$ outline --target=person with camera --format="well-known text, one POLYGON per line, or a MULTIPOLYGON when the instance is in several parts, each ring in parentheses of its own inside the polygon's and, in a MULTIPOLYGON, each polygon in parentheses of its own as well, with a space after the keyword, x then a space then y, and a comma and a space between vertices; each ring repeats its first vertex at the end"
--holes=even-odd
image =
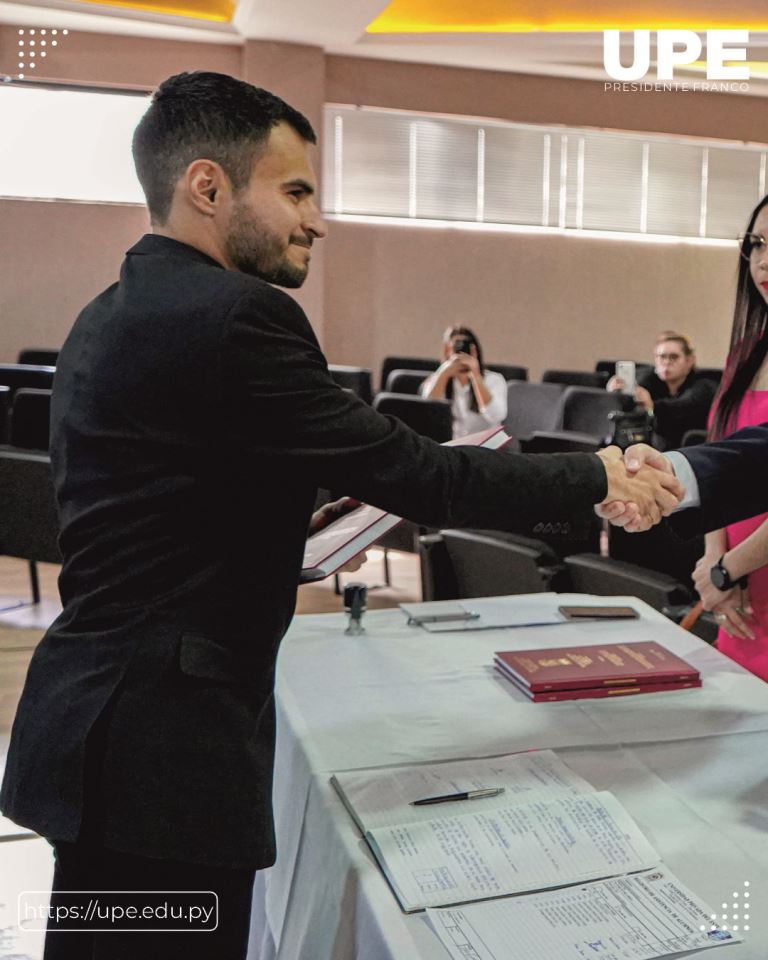
POLYGON ((695 371, 695 351, 687 337, 673 331, 663 331, 658 335, 654 351, 654 369, 639 376, 634 389, 618 373, 607 382, 607 391, 630 390, 636 402, 649 416, 654 418, 653 445, 662 451, 680 446, 684 434, 689 430, 706 429, 708 415, 716 390, 715 384, 695 371))
POLYGON ((422 383, 418 393, 426 399, 449 399, 452 403, 453 425, 453 438, 457 439, 503 423, 507 413, 507 384, 501 374, 485 369, 480 343, 472 330, 463 326, 447 328, 444 334, 442 351, 443 361, 438 369, 422 383))

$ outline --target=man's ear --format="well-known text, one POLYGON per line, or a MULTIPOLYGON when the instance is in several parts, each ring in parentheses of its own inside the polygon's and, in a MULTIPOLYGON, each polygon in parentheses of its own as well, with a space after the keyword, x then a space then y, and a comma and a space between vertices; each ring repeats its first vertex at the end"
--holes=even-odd
POLYGON ((185 173, 185 187, 188 200, 203 216, 213 217, 221 208, 223 199, 228 193, 229 181, 221 167, 218 163, 205 159, 198 159, 189 165, 185 173))

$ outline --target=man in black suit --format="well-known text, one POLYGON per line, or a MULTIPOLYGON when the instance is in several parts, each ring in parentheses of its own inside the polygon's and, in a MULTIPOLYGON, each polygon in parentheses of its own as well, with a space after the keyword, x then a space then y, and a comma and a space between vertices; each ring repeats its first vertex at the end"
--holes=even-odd
POLYGON ((676 504, 677 481, 649 467, 629 481, 616 452, 530 458, 472 448, 442 448, 341 390, 332 380, 312 330, 297 303, 274 286, 299 287, 307 273, 312 244, 326 233, 315 202, 315 180, 307 150, 316 137, 305 118, 273 95, 221 74, 183 74, 162 83, 134 136, 135 161, 154 229, 129 251, 119 280, 82 310, 59 357, 53 397, 51 455, 61 521, 63 613, 48 631, 32 660, 15 721, 1 800, 5 814, 51 839, 56 849, 55 902, 68 890, 215 890, 220 897, 217 931, 190 934, 74 933, 47 936, 46 958, 238 958, 245 955, 253 871, 271 865, 275 856, 270 795, 274 746, 273 685, 277 648, 293 613, 303 549, 317 486, 340 490, 422 523, 529 531, 539 522, 563 522, 605 498, 638 502, 645 523, 657 520, 676 504))

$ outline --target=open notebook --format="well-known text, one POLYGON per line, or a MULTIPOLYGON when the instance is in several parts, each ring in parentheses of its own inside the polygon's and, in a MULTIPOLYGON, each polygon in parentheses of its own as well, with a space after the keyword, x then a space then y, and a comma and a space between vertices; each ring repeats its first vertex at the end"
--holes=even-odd
POLYGON ((509 960, 511 955, 542 960, 584 960, 587 956, 652 960, 685 951, 739 942, 743 937, 716 924, 712 910, 668 870, 627 812, 610 793, 598 792, 550 750, 534 750, 512 755, 335 774, 330 780, 371 848, 404 911, 412 912, 426 907, 428 920, 453 960, 509 960), (485 788, 504 788, 498 796, 413 807, 414 800, 485 788))
POLYGON ((335 774, 331 781, 366 838, 403 910, 408 912, 566 885, 611 876, 623 875, 658 865, 661 859, 616 798, 608 792, 597 792, 550 751, 534 751, 500 758, 464 761, 364 773, 335 774), (482 788, 504 788, 504 792, 494 797, 413 807, 412 800, 482 788))

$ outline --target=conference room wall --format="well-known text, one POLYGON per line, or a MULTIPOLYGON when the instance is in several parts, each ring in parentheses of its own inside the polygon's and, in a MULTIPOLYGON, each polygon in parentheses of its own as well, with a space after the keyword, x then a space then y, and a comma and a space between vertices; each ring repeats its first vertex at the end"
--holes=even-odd
POLYGON ((512 121, 663 133, 679 136, 709 137, 727 140, 768 142, 765 118, 766 101, 764 97, 718 93, 605 91, 603 82, 570 78, 539 76, 388 60, 337 56, 326 57, 326 102, 426 112, 495 118, 512 121))
MULTIPOLYGON (((136 205, 0 199, 0 362, 14 362, 20 348, 31 346, 56 347, 61 344, 81 306, 116 278, 123 255, 149 226, 145 209, 136 205)), ((321 48, 296 44, 250 41, 240 44, 195 43, 73 31, 52 56, 43 61, 37 79, 52 82, 149 91, 166 77, 180 71, 205 69, 226 72, 273 90, 306 114, 318 131, 322 129, 325 56, 321 48)), ((320 244, 313 253, 313 267, 309 280, 295 295, 312 319, 319 336, 323 336, 324 279, 324 250, 320 244)), ((0 52, 16 42, 17 28, 0 24, 0 52)), ((321 176, 321 157, 319 149, 314 160, 321 176)))
POLYGON ((479 334, 487 358, 528 366, 533 380, 546 368, 591 369, 598 358, 649 359, 655 333, 670 327, 689 333, 697 347, 700 364, 721 367, 727 353, 738 255, 735 243, 728 247, 562 235, 390 226, 334 221, 326 245, 326 353, 334 362, 365 365, 377 371, 385 355, 436 356, 443 329, 450 324, 467 324, 479 334))
MULTIPOLYGON (((761 98, 682 94, 604 95, 601 83, 324 55, 320 48, 280 43, 210 44, 75 32, 47 62, 39 80, 148 89, 170 73, 185 69, 225 70, 276 90, 318 122, 323 101, 340 101, 408 109, 531 120, 751 139, 762 129, 764 102, 761 98)), ((0 200, 0 361, 12 361, 21 346, 60 344, 80 304, 114 279, 121 255, 147 223, 141 210, 130 206, 0 200)), ((375 333, 383 344, 392 338, 403 349, 400 318, 409 314, 400 303, 394 312, 384 306, 397 291, 382 291, 382 304, 371 301, 372 282, 357 275, 381 237, 399 235, 356 226, 334 224, 335 237, 317 248, 309 281, 298 295, 334 360, 372 363, 390 347, 370 345, 369 317, 379 315, 388 328, 375 333), (344 238, 357 237, 362 246, 351 249, 344 238), (327 280, 333 287, 327 294, 322 288, 327 280), (333 261, 324 265, 325 248, 333 261)), ((708 329, 723 320, 716 300, 701 292, 714 286, 727 298, 721 278, 730 279, 729 257, 706 251, 724 266, 703 273, 686 258, 680 278, 681 291, 691 288, 703 305, 687 325, 694 336, 703 335, 702 358, 720 363, 722 348, 708 329)), ((432 249, 462 250, 460 259, 474 278, 483 277, 483 299, 500 307, 488 312, 503 315, 509 308, 509 269, 490 279, 475 251, 482 247, 477 234, 460 235, 449 229, 429 233, 432 249)), ((621 330, 628 309, 619 290, 607 292, 596 306, 579 301, 579 309, 621 330)), ((442 277, 440 284, 423 283, 419 292, 423 316, 440 316, 445 293, 454 287, 437 263, 431 275, 442 277)), ((649 246, 640 260, 652 270, 646 282, 658 299, 657 274, 666 270, 668 247, 661 248, 658 266, 649 246)), ((574 289, 590 288, 595 264, 590 259, 591 246, 582 248, 583 270, 574 289)), ((547 287, 550 270, 543 268, 520 279, 524 288, 547 287)), ((393 276, 414 267, 396 252, 385 271, 393 276)), ((559 341, 546 346, 563 354, 557 363, 575 359, 569 344, 559 341)), ((17 28, 0 25, 0 49, 8 49, 17 28)), ((524 238, 511 236, 493 243, 513 253, 524 238)), ((623 260, 617 249, 607 256, 638 277, 637 269, 623 260)), ((691 297, 681 294, 664 309, 686 308, 691 297)), ((432 349, 433 338, 420 330, 407 332, 432 349)), ((535 371, 539 362, 533 340, 528 361, 535 371)))

